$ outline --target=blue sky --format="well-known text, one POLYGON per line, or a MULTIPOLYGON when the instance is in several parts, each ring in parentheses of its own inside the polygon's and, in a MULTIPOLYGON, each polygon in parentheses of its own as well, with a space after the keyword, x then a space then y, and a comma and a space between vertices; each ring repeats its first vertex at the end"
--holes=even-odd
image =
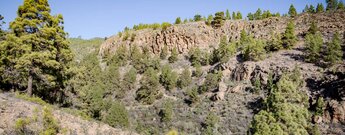
MULTIPOLYGON (((135 24, 144 23, 164 22, 165 21, 173 23, 177 17, 186 18, 191 18, 196 14, 206 15, 213 14, 218 11, 224 11, 228 9, 231 11, 241 11, 244 17, 249 12, 255 12, 259 8, 273 12, 287 13, 290 4, 294 4, 299 13, 303 10, 306 4, 312 4, 315 6, 319 3, 323 3, 325 6, 325 0, 168 0, 89 0, 52 0, 49 1, 53 14, 61 13, 64 17, 65 25, 65 30, 73 37, 81 36, 83 38, 104 37, 113 35, 122 30, 127 26, 131 27, 135 24)), ((0 0, 0 14, 4 16, 6 24, 2 28, 7 28, 10 21, 14 20, 18 6, 22 4, 24 0, 0 0)))

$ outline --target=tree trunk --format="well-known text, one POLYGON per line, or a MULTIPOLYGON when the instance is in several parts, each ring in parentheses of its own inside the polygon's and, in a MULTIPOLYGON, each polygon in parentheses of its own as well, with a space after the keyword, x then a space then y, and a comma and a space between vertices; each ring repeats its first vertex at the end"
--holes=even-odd
POLYGON ((32 96, 32 84, 33 78, 31 72, 29 74, 28 81, 27 94, 30 96, 32 96))

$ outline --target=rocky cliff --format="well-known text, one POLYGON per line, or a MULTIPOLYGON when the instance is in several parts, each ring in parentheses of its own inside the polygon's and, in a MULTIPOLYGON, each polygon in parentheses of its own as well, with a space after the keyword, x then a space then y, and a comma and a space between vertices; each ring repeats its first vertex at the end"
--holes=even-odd
POLYGON ((324 13, 312 14, 304 13, 294 18, 284 17, 274 17, 261 20, 252 21, 242 20, 227 20, 220 29, 215 29, 207 25, 203 21, 174 25, 165 30, 159 29, 155 30, 151 29, 147 29, 135 31, 133 30, 127 31, 130 37, 124 40, 123 36, 117 35, 111 37, 101 45, 100 52, 101 57, 109 52, 110 54, 116 50, 117 46, 122 45, 130 46, 135 45, 140 47, 144 46, 148 46, 153 53, 158 54, 163 47, 167 44, 169 51, 176 47, 180 53, 187 53, 189 49, 195 46, 202 48, 215 47, 219 42, 221 36, 226 35, 229 40, 239 40, 241 30, 244 30, 252 35, 256 38, 265 39, 270 39, 271 32, 280 33, 284 33, 287 22, 291 20, 296 24, 295 30, 297 35, 304 35, 308 29, 311 22, 315 22, 324 36, 326 41, 336 31, 343 33, 345 29, 345 12, 336 12, 334 13, 324 13))

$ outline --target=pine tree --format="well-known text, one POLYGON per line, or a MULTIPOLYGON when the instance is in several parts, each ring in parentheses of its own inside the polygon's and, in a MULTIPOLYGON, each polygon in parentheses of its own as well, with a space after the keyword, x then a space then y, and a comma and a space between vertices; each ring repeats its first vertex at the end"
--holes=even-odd
POLYGON ((36 94, 51 100, 57 100, 62 97, 57 96, 59 94, 63 95, 63 90, 65 86, 65 82, 70 79, 71 76, 68 71, 70 67, 68 63, 72 61, 73 55, 66 40, 67 34, 63 29, 63 18, 61 14, 54 16, 50 15, 51 11, 47 0, 25 0, 23 5, 19 6, 16 19, 10 23, 10 27, 11 33, 15 34, 16 37, 23 39, 23 44, 20 45, 21 50, 23 50, 23 55, 17 58, 16 67, 22 75, 21 77, 27 77, 27 80, 20 83, 27 83, 27 94, 29 95, 36 94), (56 96, 51 96, 55 92, 56 96))
POLYGON ((262 59, 263 59, 263 58, 265 54, 266 53, 264 48, 265 46, 263 42, 264 41, 257 40, 257 41, 252 38, 250 38, 248 43, 247 41, 247 45, 245 45, 244 52, 244 58, 245 60, 254 61, 258 61, 262 59))
POLYGON ((260 8, 258 8, 254 15, 254 20, 258 20, 262 19, 262 12, 260 8))
POLYGON ((158 88, 159 84, 159 78, 157 75, 157 73, 153 68, 149 67, 145 72, 143 75, 143 77, 141 80, 141 87, 137 90, 136 95, 137 93, 136 100, 137 100, 145 104, 151 104, 157 99, 161 98, 161 94, 158 88))
POLYGON ((229 10, 227 8, 226 12, 226 16, 225 19, 228 20, 232 19, 231 18, 231 16, 229 10))
POLYGON ((254 20, 254 15, 252 13, 248 13, 247 17, 249 21, 250 20, 254 20))
POLYGON ((316 33, 318 30, 318 28, 315 22, 312 22, 310 25, 309 30, 308 28, 308 33, 311 34, 316 34, 316 33))
POLYGON ((241 20, 242 19, 242 15, 240 11, 238 11, 236 17, 237 15, 237 19, 241 20))
POLYGON ((309 8, 309 6, 307 4, 303 10, 304 13, 308 12, 309 8))
POLYGON ((173 63, 177 61, 178 59, 178 53, 176 48, 175 46, 172 50, 171 55, 168 59, 170 63, 173 63))
POLYGON ((294 6, 291 4, 289 10, 289 12, 288 12, 290 16, 291 17, 295 17, 297 14, 297 12, 294 6))
POLYGON ((343 54, 341 46, 341 42, 339 38, 339 34, 340 33, 336 32, 333 37, 332 41, 329 43, 328 43, 326 51, 326 59, 325 57, 326 61, 330 64, 328 65, 331 66, 333 65, 342 59, 343 54))
POLYGON ((326 5, 327 3, 326 10, 327 11, 333 11, 337 9, 338 4, 338 0, 326 0, 326 5))
POLYGON ((272 31, 271 36, 271 40, 269 40, 266 47, 266 51, 277 51, 281 49, 282 49, 283 46, 282 45, 281 34, 279 33, 273 33, 272 31))
POLYGON ((213 63, 219 62, 221 63, 225 63, 229 60, 231 56, 235 54, 236 49, 234 44, 230 45, 229 44, 227 41, 227 37, 225 36, 223 36, 220 41, 218 49, 215 50, 214 58, 213 59, 213 63))
POLYGON ((185 67, 183 71, 180 76, 179 80, 178 81, 178 86, 181 88, 183 88, 187 86, 192 82, 191 73, 188 67, 185 67))
POLYGON ((164 45, 164 46, 161 51, 160 56, 160 57, 162 60, 166 59, 166 58, 168 54, 168 49, 167 45, 164 45))
POLYGON ((232 20, 237 20, 237 17, 235 12, 232 12, 232 20))
POLYGON ((211 15, 210 14, 207 18, 206 23, 206 25, 211 25, 211 24, 213 20, 213 16, 211 15))
POLYGON ((317 13, 321 13, 324 12, 324 7, 322 3, 318 3, 316 10, 317 13))
POLYGON ((166 90, 172 91, 176 86, 178 77, 176 72, 172 71, 171 67, 168 65, 164 65, 166 66, 163 66, 160 77, 160 83, 164 86, 166 90))
POLYGON ((296 38, 294 27, 295 27, 293 22, 291 20, 287 25, 285 32, 282 39, 283 40, 283 44, 285 48, 290 49, 295 45, 297 41, 297 36, 296 38))
POLYGON ((175 24, 180 24, 181 22, 181 18, 179 17, 177 17, 175 21, 175 24))
POLYGON ((108 124, 113 127, 117 127, 128 128, 130 125, 129 120, 129 116, 128 112, 125 107, 124 105, 119 102, 113 102, 115 103, 111 103, 111 105, 109 109, 103 118, 102 121, 108 124))
POLYGON ((306 60, 309 62, 315 63, 316 62, 320 59, 321 48, 323 44, 323 41, 321 33, 317 32, 319 33, 313 34, 311 33, 306 35, 305 39, 306 45, 305 57, 306 55, 306 60))
POLYGON ((197 22, 197 21, 201 21, 202 19, 201 15, 197 14, 194 16, 194 21, 197 22))
POLYGON ((340 10, 344 10, 345 9, 343 1, 339 1, 337 9, 340 10))
POLYGON ((224 16, 224 12, 217 12, 216 14, 215 12, 215 17, 214 17, 212 22, 211 23, 212 27, 217 28, 221 28, 219 27, 223 26, 225 18, 224 16))

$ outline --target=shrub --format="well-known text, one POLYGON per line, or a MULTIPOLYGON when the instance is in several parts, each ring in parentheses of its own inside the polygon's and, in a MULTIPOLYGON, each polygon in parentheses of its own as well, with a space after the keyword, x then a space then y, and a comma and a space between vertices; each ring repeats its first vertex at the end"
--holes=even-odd
POLYGON ((180 24, 181 22, 181 18, 179 17, 177 17, 175 21, 175 24, 180 24))
POLYGON ((129 122, 129 118, 128 113, 124 105, 123 105, 119 102, 113 102, 111 105, 111 106, 105 115, 103 116, 102 121, 108 124, 113 127, 117 127, 128 128, 130 124, 129 122))
POLYGON ((160 57, 162 60, 166 59, 166 58, 168 54, 168 49, 167 45, 164 45, 164 46, 161 51, 160 56, 160 57))
POLYGON ((196 64, 195 67, 194 76, 197 77, 201 77, 203 73, 202 68, 200 64, 196 64))
POLYGON ((166 135, 178 135, 178 131, 174 130, 170 130, 166 135))
POLYGON ((213 62, 212 62, 213 64, 217 62, 223 63, 227 63, 225 62, 229 61, 230 57, 234 55, 236 51, 236 47, 235 44, 229 44, 227 41, 226 37, 224 36, 223 36, 220 41, 220 43, 218 49, 215 50, 213 56, 213 62))
POLYGON ((282 44, 283 44, 281 39, 281 35, 278 33, 274 34, 273 32, 271 35, 271 40, 269 40, 266 47, 265 46, 266 51, 277 51, 283 48, 282 44))
POLYGON ((23 135, 28 134, 27 131, 28 130, 27 127, 30 123, 30 119, 28 118, 18 118, 15 123, 15 130, 18 135, 23 135))
POLYGON ((166 30, 167 28, 171 26, 171 24, 167 22, 164 22, 161 24, 162 30, 166 30))
POLYGON ((175 46, 172 50, 171 55, 168 59, 170 63, 173 63, 177 61, 178 59, 178 53, 176 48, 175 46))
POLYGON ((197 22, 197 21, 201 21, 202 19, 201 15, 197 14, 194 16, 194 21, 197 22))
POLYGON ((38 97, 32 96, 33 97, 26 95, 28 94, 21 94, 18 92, 16 92, 15 95, 16 98, 18 98, 28 101, 36 103, 40 105, 45 105, 43 106, 48 105, 49 105, 49 104, 45 102, 45 101, 38 97))
POLYGON ((204 23, 207 23, 205 24, 209 26, 209 24, 210 26, 213 20, 213 16, 211 15, 210 14, 207 18, 206 22, 204 23))
POLYGON ((173 72, 170 66, 168 65, 164 65, 166 66, 163 66, 161 75, 160 76, 160 81, 161 83, 165 88, 166 89, 170 91, 174 89, 176 86, 177 81, 178 77, 176 72, 173 72))
POLYGON ((164 104, 163 108, 160 113, 161 117, 161 121, 166 122, 171 122, 173 117, 173 105, 171 101, 166 101, 164 104))
MULTIPOLYGON (((134 88, 136 80, 137 73, 136 69, 132 67, 133 68, 129 68, 131 69, 125 74, 123 79, 123 83, 122 83, 126 89, 126 90, 130 90, 134 88)), ((125 90, 124 92, 126 92, 125 90)))
POLYGON ((202 93, 210 91, 215 89, 218 88, 218 84, 221 80, 222 76, 222 72, 219 72, 215 73, 211 73, 207 74, 204 84, 201 87, 199 93, 202 93))
POLYGON ((187 90, 188 99, 190 102, 190 104, 194 104, 198 102, 199 102, 200 99, 198 95, 198 88, 195 86, 193 86, 193 87, 187 90))
POLYGON ((50 108, 46 106, 44 106, 43 109, 43 128, 44 128, 42 132, 42 134, 47 135, 54 135, 58 133, 60 128, 51 111, 51 108, 50 108))
POLYGON ((192 66, 196 67, 196 65, 207 65, 209 64, 209 60, 210 58, 208 53, 206 52, 201 51, 197 46, 196 48, 192 48, 189 52, 189 61, 191 62, 192 66))
POLYGON ((216 127, 216 125, 219 121, 219 117, 212 112, 210 112, 207 116, 204 123, 204 129, 202 134, 205 135, 213 135, 214 133, 214 131, 216 127))
POLYGON ((188 67, 185 67, 181 75, 180 76, 179 80, 178 81, 178 86, 181 88, 183 88, 187 86, 192 82, 191 73, 188 67))
POLYGON ((316 110, 315 115, 322 116, 323 116, 323 112, 324 112, 325 105, 323 97, 319 97, 317 100, 316 106, 316 110))

